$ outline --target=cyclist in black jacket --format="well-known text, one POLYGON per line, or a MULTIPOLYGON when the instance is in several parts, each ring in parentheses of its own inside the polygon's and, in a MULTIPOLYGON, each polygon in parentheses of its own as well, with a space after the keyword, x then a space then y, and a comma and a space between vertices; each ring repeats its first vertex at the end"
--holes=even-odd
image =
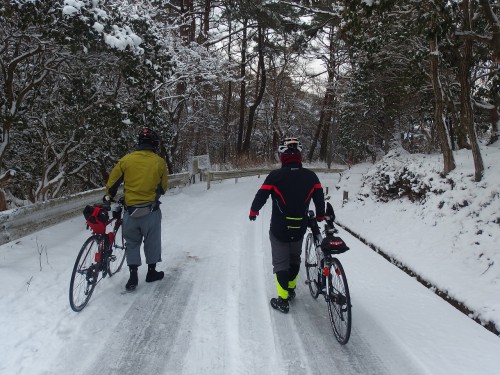
POLYGON ((289 312, 289 301, 295 297, 295 291, 301 260, 302 243, 307 227, 307 213, 311 199, 314 201, 318 221, 324 220, 325 206, 323 190, 317 175, 312 171, 302 167, 301 159, 302 143, 296 138, 286 138, 279 146, 278 151, 282 167, 271 172, 266 178, 263 184, 255 196, 250 209, 249 220, 254 221, 270 195, 272 196, 272 212, 270 230, 269 234, 271 243, 272 253, 273 271, 275 275, 278 294, 278 298, 272 298, 270 302, 272 307, 284 313, 289 312))

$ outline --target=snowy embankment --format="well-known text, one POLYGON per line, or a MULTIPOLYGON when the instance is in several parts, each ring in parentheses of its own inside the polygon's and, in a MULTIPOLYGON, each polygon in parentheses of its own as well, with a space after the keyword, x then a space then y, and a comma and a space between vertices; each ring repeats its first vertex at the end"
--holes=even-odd
POLYGON ((338 221, 392 258, 453 299, 462 303, 471 312, 470 316, 485 324, 496 324, 496 331, 500 329, 500 230, 500 144, 481 148, 485 166, 484 178, 479 182, 474 182, 474 166, 471 151, 463 150, 454 153, 457 168, 444 178, 439 175, 442 168, 442 158, 438 155, 412 155, 401 151, 392 153, 375 165, 368 164, 358 165, 345 172, 336 184, 337 192, 333 194, 338 221), (421 194, 422 198, 411 202, 406 194, 396 199, 378 198, 372 189, 383 189, 380 183, 381 177, 385 178, 387 191, 394 187, 394 181, 401 173, 413 180, 411 184, 415 196, 421 194), (342 205, 342 193, 346 189, 349 193, 349 201, 342 205))

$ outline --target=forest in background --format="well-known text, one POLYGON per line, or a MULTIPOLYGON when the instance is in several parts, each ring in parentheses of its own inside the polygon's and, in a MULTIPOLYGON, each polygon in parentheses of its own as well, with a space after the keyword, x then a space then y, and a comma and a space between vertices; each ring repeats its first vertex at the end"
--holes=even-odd
POLYGON ((336 1, 332 0, 123 0, 1 0, 0 15, 0 211, 103 186, 114 163, 133 148, 138 128, 148 126, 162 134, 161 154, 172 174, 187 170, 191 156, 209 155, 213 168, 224 169, 276 163, 276 147, 282 136, 299 136, 304 144, 304 160, 312 162, 351 164, 380 157, 398 146, 419 153, 441 153, 443 157, 443 177, 456 168, 452 151, 469 148, 474 159, 476 182, 485 174, 478 143, 497 143, 499 121, 500 7, 497 1, 383 0, 336 1))

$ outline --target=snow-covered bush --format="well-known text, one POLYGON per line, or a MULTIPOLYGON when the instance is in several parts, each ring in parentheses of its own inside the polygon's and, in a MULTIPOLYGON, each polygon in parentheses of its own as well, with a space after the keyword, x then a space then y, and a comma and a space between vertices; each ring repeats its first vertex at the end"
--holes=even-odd
POLYGON ((420 154, 416 157, 402 149, 397 149, 390 152, 378 163, 372 167, 364 177, 364 188, 362 192, 364 196, 374 195, 377 200, 386 201, 405 197, 414 202, 419 202, 426 199, 428 193, 440 194, 454 185, 450 178, 443 178, 440 174, 441 165, 436 164, 436 158, 420 154))

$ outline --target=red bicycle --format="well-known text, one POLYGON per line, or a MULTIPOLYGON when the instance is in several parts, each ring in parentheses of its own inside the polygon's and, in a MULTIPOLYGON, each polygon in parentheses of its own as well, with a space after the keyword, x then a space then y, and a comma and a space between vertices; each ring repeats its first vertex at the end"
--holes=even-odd
POLYGON ((124 200, 122 197, 117 203, 113 202, 109 205, 97 205, 92 207, 92 209, 104 210, 112 213, 111 218, 107 218, 101 227, 91 226, 92 234, 85 242, 79 252, 74 265, 71 277, 69 292, 69 299, 71 308, 76 312, 81 311, 88 303, 92 295, 97 284, 105 277, 113 275, 121 270, 125 259, 126 251, 126 244, 124 240, 122 230, 124 200), (111 225, 112 230, 106 234, 107 227, 111 225))

